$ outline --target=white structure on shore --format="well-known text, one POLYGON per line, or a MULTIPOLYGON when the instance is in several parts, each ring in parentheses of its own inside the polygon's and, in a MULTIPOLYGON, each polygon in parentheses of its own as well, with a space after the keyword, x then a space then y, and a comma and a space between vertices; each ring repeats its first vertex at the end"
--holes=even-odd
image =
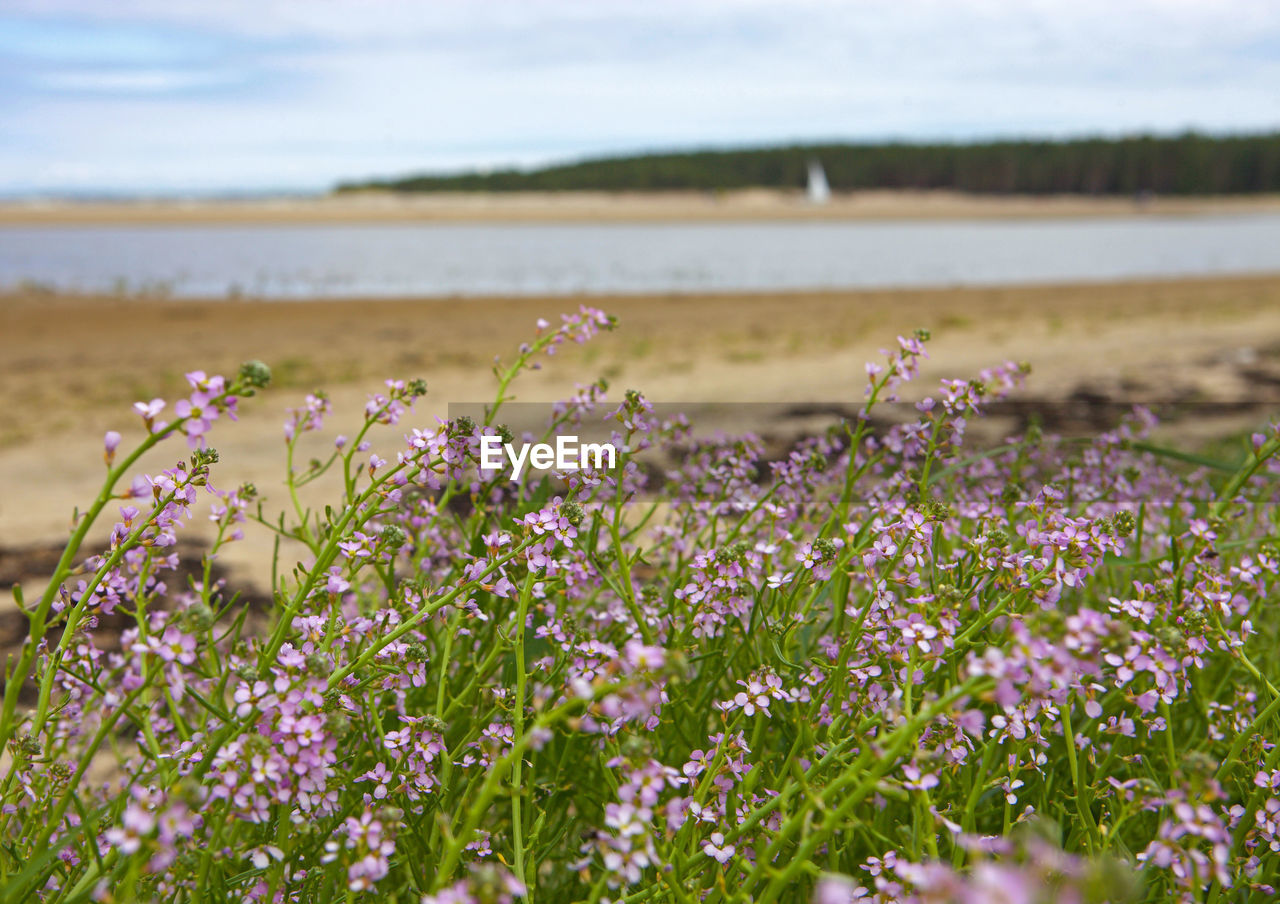
POLYGON ((808 180, 807 193, 808 201, 812 204, 819 205, 827 203, 830 198, 830 189, 823 169, 819 160, 812 158, 808 165, 808 180))

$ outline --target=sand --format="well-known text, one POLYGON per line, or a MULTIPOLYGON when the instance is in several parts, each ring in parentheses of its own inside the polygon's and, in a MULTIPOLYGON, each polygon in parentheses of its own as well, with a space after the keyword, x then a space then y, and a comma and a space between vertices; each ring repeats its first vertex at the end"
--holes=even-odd
POLYGON ((835 195, 826 205, 809 204, 802 193, 760 189, 729 192, 612 193, 592 192, 486 194, 447 193, 411 195, 371 192, 307 198, 288 197, 241 200, 151 200, 110 202, 53 200, 0 202, 0 225, 173 224, 318 224, 421 222, 631 222, 825 219, 830 220, 954 219, 1126 216, 1178 216, 1280 212, 1280 195, 1216 197, 1161 197, 1139 202, 1127 197, 967 195, 948 191, 865 191, 835 195))
MULTIPOLYGON (((657 401, 794 403, 851 402, 861 398, 865 364, 901 334, 923 326, 935 332, 921 386, 944 376, 967 377, 1003 359, 1028 360, 1034 367, 1028 391, 1038 398, 1063 398, 1081 389, 1141 402, 1177 395, 1205 400, 1205 420, 1280 380, 1280 276, 1072 286, 592 299, 621 320, 620 329, 584 347, 570 347, 515 387, 521 400, 551 400, 602 374, 617 391, 638 388, 657 401)), ((386 377, 425 377, 431 390, 412 423, 444 413, 449 403, 491 399, 494 384, 489 365, 531 335, 535 318, 577 307, 571 298, 295 302, 169 301, 22 294, 0 297, 0 547, 64 538, 73 508, 92 499, 104 472, 101 438, 106 429, 119 429, 128 444, 142 435, 130 403, 158 396, 176 400, 184 390, 184 370, 231 373, 243 359, 259 358, 274 366, 275 386, 245 404, 241 422, 220 424, 213 440, 222 454, 215 481, 227 487, 252 479, 274 504, 282 501, 283 413, 312 389, 326 388, 334 400, 334 433, 358 424, 365 398, 386 377)), ((228 557, 228 564, 261 579, 269 551, 261 544, 245 544, 228 557)), ((187 451, 175 442, 142 463, 151 470, 171 465, 187 451)), ((382 448, 392 449, 408 427, 386 430, 382 448)), ((318 492, 309 502, 332 501, 318 492)))

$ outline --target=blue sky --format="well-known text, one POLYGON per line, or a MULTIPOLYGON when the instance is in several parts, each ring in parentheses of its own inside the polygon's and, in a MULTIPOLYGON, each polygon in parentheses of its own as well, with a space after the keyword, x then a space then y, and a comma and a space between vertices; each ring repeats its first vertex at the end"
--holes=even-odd
POLYGON ((338 180, 419 171, 535 164, 609 152, 830 139, 922 139, 1182 130, 1251 131, 1280 128, 1280 4, 1270 0, 797 0, 769 3, 729 0, 412 2, 400 0, 0 0, 0 192, 81 191, 191 192, 326 188, 338 180))

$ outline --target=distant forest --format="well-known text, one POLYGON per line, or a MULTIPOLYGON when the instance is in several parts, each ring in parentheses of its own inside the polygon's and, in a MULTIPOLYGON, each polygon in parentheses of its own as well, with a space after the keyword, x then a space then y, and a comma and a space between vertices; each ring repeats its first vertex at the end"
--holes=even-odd
POLYGON ((819 160, 833 191, 868 189, 946 189, 969 193, 1131 195, 1150 192, 1165 195, 1231 194, 1280 192, 1280 134, 1218 137, 1191 133, 1167 137, 1145 136, 1113 139, 1027 140, 964 144, 828 144, 730 150, 706 150, 599 158, 538 169, 409 176, 404 178, 339 185, 338 191, 380 189, 407 192, 458 191, 625 191, 692 190, 720 191, 755 187, 801 189, 806 185, 809 160, 819 160))

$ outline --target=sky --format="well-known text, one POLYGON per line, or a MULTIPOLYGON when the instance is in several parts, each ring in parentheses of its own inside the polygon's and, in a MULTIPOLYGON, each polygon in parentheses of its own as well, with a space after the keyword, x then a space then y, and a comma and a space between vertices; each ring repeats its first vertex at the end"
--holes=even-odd
POLYGON ((186 193, 323 190, 344 179, 541 164, 611 153, 820 140, 945 139, 1183 131, 1246 132, 1280 128, 1280 4, 1272 0, 683 0, 536 0, 479 2, 404 0, 0 0, 0 193, 95 192, 186 193))

